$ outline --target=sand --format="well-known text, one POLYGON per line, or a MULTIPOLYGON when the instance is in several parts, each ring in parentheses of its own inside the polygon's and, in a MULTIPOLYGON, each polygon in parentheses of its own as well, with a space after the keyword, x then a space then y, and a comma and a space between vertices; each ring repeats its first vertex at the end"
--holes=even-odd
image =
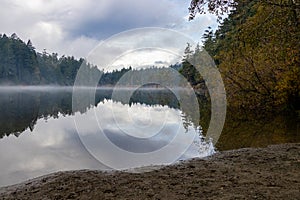
POLYGON ((0 199, 171 199, 271 199, 300 199, 300 144, 283 144, 281 145, 275 145, 264 148, 251 148, 219 152, 212 156, 204 159, 194 159, 180 163, 175 165, 162 167, 148 172, 139 173, 117 172, 106 172, 86 170, 61 172, 48 175, 16 185, 0 188, 0 199))

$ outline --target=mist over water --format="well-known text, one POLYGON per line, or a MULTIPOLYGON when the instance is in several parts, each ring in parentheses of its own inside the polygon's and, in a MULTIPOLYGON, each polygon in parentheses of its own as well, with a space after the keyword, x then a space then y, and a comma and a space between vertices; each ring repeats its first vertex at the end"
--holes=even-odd
POLYGON ((73 87, 71 86, 58 86, 52 85, 34 86, 14 86, 8 85, 10 86, 0 85, 0 92, 4 92, 15 91, 15 92, 22 91, 45 91, 49 92, 54 91, 72 91, 73 89, 73 87))
MULTIPOLYGON (((12 91, 43 91, 47 92, 58 91, 71 91, 75 89, 82 90, 92 90, 90 91, 97 90, 134 90, 132 89, 136 87, 134 86, 124 86, 122 87, 106 86, 91 87, 87 86, 75 86, 77 87, 71 86, 67 86, 47 85, 42 85, 36 86, 32 85, 26 86, 18 85, 12 86, 14 85, 0 85, 0 92, 3 91, 3 92, 12 91)), ((149 91, 158 90, 166 90, 166 88, 162 87, 140 87, 139 90, 151 90, 149 91)), ((172 89, 181 90, 189 90, 184 87, 175 87, 172 89)))

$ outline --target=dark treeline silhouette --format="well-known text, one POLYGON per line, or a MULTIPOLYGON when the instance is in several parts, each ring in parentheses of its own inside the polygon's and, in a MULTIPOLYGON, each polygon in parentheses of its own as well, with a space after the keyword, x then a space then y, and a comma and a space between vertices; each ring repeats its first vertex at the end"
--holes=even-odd
MULTIPOLYGON (((72 56, 67 56, 58 57, 57 53, 48 54, 45 49, 43 53, 36 52, 30 40, 26 43, 24 42, 14 33, 9 37, 4 34, 0 34, 0 84, 11 85, 59 85, 68 86, 73 85, 80 67, 84 68, 86 69, 82 69, 86 74, 86 79, 94 80, 93 77, 102 77, 99 81, 99 85, 115 85, 124 74, 129 71, 132 70, 136 72, 145 70, 146 69, 134 70, 130 67, 119 70, 115 70, 111 72, 105 72, 101 71, 95 66, 85 62, 83 58, 77 59, 72 56)), ((170 65, 170 67, 177 70, 181 67, 181 64, 170 65)), ((86 80, 86 84, 89 85, 89 80, 86 80)))
POLYGON ((19 39, 16 34, 12 34, 12 36, 8 38, 5 34, 0 36, 0 83, 13 84, 38 84, 41 80, 40 76, 41 76, 38 62, 37 55, 32 44, 30 40, 26 43, 19 39))
MULTIPOLYGON (((37 85, 42 84, 65 85, 72 85, 75 79, 77 72, 83 61, 83 59, 78 60, 73 57, 67 57, 63 56, 59 59, 57 54, 54 53, 50 55, 45 51, 42 53, 37 53, 30 40, 29 39, 27 43, 23 42, 15 33, 8 37, 4 34, 0 34, 0 84, 11 85, 37 85)), ((92 70, 94 67, 89 66, 92 70)))

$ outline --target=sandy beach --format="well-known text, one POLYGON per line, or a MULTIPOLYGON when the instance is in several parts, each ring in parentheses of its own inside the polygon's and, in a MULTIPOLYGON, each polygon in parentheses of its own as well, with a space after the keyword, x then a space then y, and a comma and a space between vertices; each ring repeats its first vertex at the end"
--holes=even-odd
POLYGON ((274 145, 263 148, 250 148, 220 152, 210 157, 203 159, 194 159, 170 166, 167 166, 146 172, 140 173, 116 172, 104 172, 87 170, 60 172, 44 176, 15 185, 6 187, 0 189, 0 198, 3 199, 281 199, 300 199, 300 143, 295 144, 288 144, 274 145))

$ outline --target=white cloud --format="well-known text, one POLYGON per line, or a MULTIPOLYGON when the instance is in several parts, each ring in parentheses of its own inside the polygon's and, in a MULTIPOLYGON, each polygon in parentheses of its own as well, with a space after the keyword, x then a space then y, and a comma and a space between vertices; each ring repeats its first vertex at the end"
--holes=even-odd
POLYGON ((114 69, 119 69, 125 67, 131 66, 134 68, 146 68, 150 66, 150 67, 154 65, 157 67, 167 67, 172 64, 179 62, 181 60, 181 56, 179 56, 175 54, 161 50, 158 49, 154 50, 146 49, 142 49, 144 50, 139 50, 131 52, 120 57, 114 62, 112 64, 109 68, 110 71, 114 69))
POLYGON ((132 28, 147 27, 167 27, 186 33, 195 39, 200 40, 201 35, 206 27, 216 23, 211 16, 202 16, 197 18, 191 22, 187 21, 189 1, 175 0, 156 0, 152 1, 146 0, 103 0, 99 1, 93 0, 25 0, 2 0, 0 10, 0 23, 1 31, 9 35, 15 32, 23 40, 31 39, 38 51, 45 49, 49 52, 57 52, 61 55, 65 54, 85 57, 88 53, 98 42, 107 38, 112 35, 132 28))

